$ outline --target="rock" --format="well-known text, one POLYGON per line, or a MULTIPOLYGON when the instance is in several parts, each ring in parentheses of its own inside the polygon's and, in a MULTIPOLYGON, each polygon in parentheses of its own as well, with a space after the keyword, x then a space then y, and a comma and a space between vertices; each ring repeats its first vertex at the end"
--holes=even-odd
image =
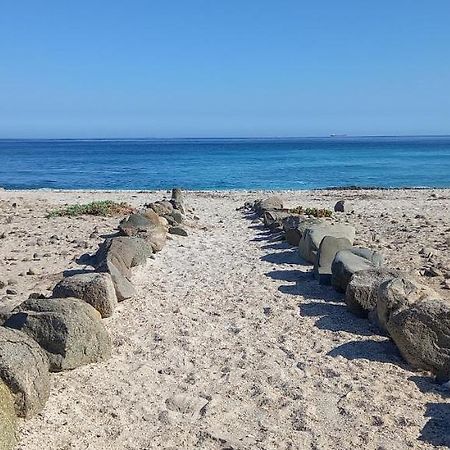
POLYGON ((12 450, 16 448, 17 440, 16 441, 17 419, 14 407, 14 401, 11 393, 8 387, 4 383, 0 381, 0 449, 5 450, 12 450))
POLYGON ((29 270, 28 268, 27 275, 36 275, 36 271, 34 269, 30 268, 29 270))
POLYGON ((429 247, 423 247, 419 252, 419 254, 423 255, 424 257, 428 259, 432 257, 435 253, 435 250, 429 247))
POLYGON ((188 236, 188 235, 187 231, 183 228, 179 226, 174 226, 169 228, 169 233, 172 234, 182 236, 188 236))
POLYGON ((266 227, 273 229, 281 227, 283 219, 284 219, 291 216, 291 215, 288 211, 278 210, 266 210, 263 214, 263 222, 266 227))
POLYGON ((158 225, 153 222, 142 214, 135 213, 122 220, 119 225, 119 229, 122 234, 126 236, 133 236, 141 238, 147 241, 152 247, 154 252, 162 250, 166 242, 166 229, 159 223, 158 225))
POLYGON ((382 329, 387 331, 387 323, 392 313, 399 309, 406 307, 419 301, 428 298, 439 298, 439 296, 433 289, 421 284, 412 278, 400 276, 391 280, 387 280, 380 285, 377 294, 377 304, 376 306, 379 324, 382 329))
POLYGON ((299 252, 301 257, 305 260, 314 264, 316 261, 317 253, 322 239, 326 236, 330 236, 338 238, 345 238, 353 244, 355 233, 355 229, 353 226, 346 224, 332 224, 324 222, 306 227, 303 233, 299 245, 299 252))
POLYGON ((163 200, 164 201, 159 201, 151 203, 146 205, 147 208, 151 209, 159 216, 161 216, 170 215, 173 210, 173 206, 171 202, 163 200))
POLYGON ((179 224, 182 223, 183 219, 183 215, 182 214, 178 209, 174 209, 171 214, 171 216, 175 222, 179 224))
POLYGON ((106 272, 110 274, 115 288, 117 298, 119 302, 123 301, 136 295, 136 291, 131 281, 131 268, 145 263, 147 259, 152 253, 152 247, 144 240, 134 237, 116 237, 114 238, 106 239, 100 246, 95 256, 96 260, 95 269, 98 272, 106 272))
POLYGON ((334 209, 334 211, 337 212, 349 212, 350 210, 350 205, 344 200, 340 200, 335 204, 334 209))
POLYGON ((439 381, 449 381, 450 377, 450 303, 441 298, 426 298, 399 309, 391 313, 387 322, 387 331, 397 346, 400 352, 407 362, 416 368, 430 371, 436 374, 439 381))
POLYGON ((286 240, 289 244, 297 247, 305 230, 309 227, 318 224, 325 222, 321 219, 316 219, 306 218, 306 216, 296 215, 289 215, 283 219, 283 228, 285 235, 286 240))
POLYGON ((40 412, 43 408, 49 396, 50 387, 49 366, 46 354, 34 340, 22 332, 4 327, 0 327, 0 377, 8 387, 12 394, 14 401, 14 408, 17 416, 25 418, 29 418, 40 412))
POLYGON ((53 290, 53 297, 58 298, 71 297, 81 299, 95 308, 100 314, 102 318, 108 317, 112 316, 114 310, 117 304, 117 297, 112 279, 110 273, 87 273, 70 276, 64 279, 57 284, 53 290))
POLYGON ((173 188, 172 191, 171 204, 173 205, 174 209, 179 210, 183 215, 185 212, 184 199, 183 197, 182 190, 178 188, 173 188))
POLYGON ((332 275, 331 266, 337 252, 341 250, 351 248, 352 242, 345 238, 338 238, 331 236, 325 236, 321 242, 318 250, 313 272, 315 277, 319 282, 321 284, 331 284, 331 277, 332 275))
POLYGON ((13 310, 13 315, 5 322, 5 326, 19 330, 29 335, 46 351, 51 371, 59 371, 73 369, 82 365, 107 360, 111 354, 111 339, 102 321, 99 313, 90 305, 75 298, 50 298, 48 299, 31 299, 27 300, 13 310))
POLYGON ((17 290, 9 288, 7 289, 6 290, 6 294, 9 295, 16 295, 18 294, 17 290))
POLYGON ((277 196, 273 196, 263 200, 259 200, 255 201, 254 206, 253 208, 258 215, 262 215, 265 211, 270 210, 274 210, 283 209, 283 202, 281 198, 277 196))
POLYGON ((7 284, 6 283, 5 281, 1 280, 0 281, 0 289, 1 289, 5 288, 7 284))
POLYGON ((369 312, 375 310, 377 305, 377 297, 379 286, 384 282, 399 276, 398 270, 383 268, 365 270, 354 273, 346 289, 345 301, 349 310, 356 315, 364 318, 368 317, 369 312))
POLYGON ((332 274, 331 283, 338 292, 345 292, 353 274, 360 271, 381 267, 383 262, 382 256, 377 252, 364 248, 360 248, 352 247, 354 248, 339 251, 336 255, 332 263, 332 274))

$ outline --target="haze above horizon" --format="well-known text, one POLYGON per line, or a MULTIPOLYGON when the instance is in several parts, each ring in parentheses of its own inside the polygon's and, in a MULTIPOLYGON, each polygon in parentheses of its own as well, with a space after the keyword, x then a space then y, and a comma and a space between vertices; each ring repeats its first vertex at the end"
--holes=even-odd
POLYGON ((450 109, 450 39, 448 31, 450 2, 437 0, 432 3, 382 0, 370 5, 354 0, 309 2, 289 0, 273 2, 267 0, 229 1, 219 4, 202 0, 165 2, 137 0, 116 4, 101 0, 64 3, 51 0, 39 3, 25 0, 3 5, 0 20, 0 138, 134 138, 140 136, 215 138, 282 138, 346 134, 350 136, 449 135, 450 109))

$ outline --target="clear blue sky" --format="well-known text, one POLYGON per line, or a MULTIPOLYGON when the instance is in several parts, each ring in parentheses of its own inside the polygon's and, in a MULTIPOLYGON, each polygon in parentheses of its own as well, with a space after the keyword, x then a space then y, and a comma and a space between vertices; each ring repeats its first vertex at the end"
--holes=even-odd
POLYGON ((141 0, 113 1, 11 0, 2 2, 0 12, 0 137, 170 137, 195 136, 305 136, 335 133, 360 134, 450 134, 450 0, 381 0, 373 1, 349 0, 308 1, 296 0, 141 0))

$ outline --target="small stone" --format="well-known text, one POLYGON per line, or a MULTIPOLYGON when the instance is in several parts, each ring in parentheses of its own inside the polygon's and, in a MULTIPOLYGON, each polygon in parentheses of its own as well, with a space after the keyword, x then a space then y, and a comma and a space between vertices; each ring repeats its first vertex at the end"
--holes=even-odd
POLYGON ((435 253, 435 250, 429 247, 423 247, 419 252, 419 253, 428 259, 432 257, 435 253))
POLYGON ((36 271, 34 270, 35 269, 29 268, 27 272, 27 275, 36 275, 36 271))
POLYGON ((182 236, 188 236, 188 235, 187 231, 183 228, 179 226, 169 227, 169 233, 172 234, 182 236))
POLYGON ((16 295, 19 293, 14 289, 10 289, 10 288, 6 290, 6 294, 9 295, 16 295))

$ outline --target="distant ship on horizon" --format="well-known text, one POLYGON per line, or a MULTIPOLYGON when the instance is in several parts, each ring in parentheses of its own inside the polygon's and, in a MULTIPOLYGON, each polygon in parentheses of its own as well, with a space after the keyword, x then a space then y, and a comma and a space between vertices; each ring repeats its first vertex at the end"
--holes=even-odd
POLYGON ((329 137, 346 137, 349 135, 345 134, 338 134, 332 133, 334 134, 330 134, 329 137))

